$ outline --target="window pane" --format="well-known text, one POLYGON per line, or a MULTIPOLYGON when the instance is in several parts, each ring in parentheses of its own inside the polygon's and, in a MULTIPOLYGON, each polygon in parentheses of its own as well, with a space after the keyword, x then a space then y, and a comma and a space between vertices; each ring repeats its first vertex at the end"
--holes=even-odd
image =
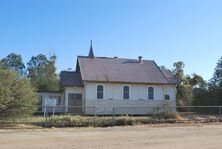
POLYGON ((97 99, 103 99, 103 92, 97 92, 97 99))
POLYGON ((154 99, 154 88, 153 87, 149 87, 148 90, 148 99, 154 99))
POLYGON ((76 94, 76 98, 77 100, 81 100, 82 98, 82 94, 76 94))
POLYGON ((97 99, 103 99, 103 85, 98 85, 97 88, 97 99))
POLYGON ((125 92, 129 93, 129 87, 128 86, 124 86, 123 89, 124 94, 125 92))
POLYGON ((98 85, 97 87, 97 91, 103 91, 103 86, 102 85, 98 85))
POLYGON ((129 99, 129 93, 124 93, 123 96, 124 94, 124 99, 129 99))
POLYGON ((170 95, 166 94, 165 96, 165 100, 170 100, 170 95))
POLYGON ((129 99, 129 86, 123 86, 123 99, 129 99))

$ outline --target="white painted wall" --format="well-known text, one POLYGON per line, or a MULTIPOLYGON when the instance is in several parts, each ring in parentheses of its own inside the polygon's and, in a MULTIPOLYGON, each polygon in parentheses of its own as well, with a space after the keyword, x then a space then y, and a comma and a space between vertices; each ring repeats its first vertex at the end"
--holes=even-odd
MULTIPOLYGON (((83 110, 86 114, 94 114, 95 111, 97 115, 98 114, 112 114, 113 110, 113 107, 123 107, 121 108, 115 108, 115 114, 145 114, 154 112, 152 107, 158 106, 162 106, 166 102, 170 106, 175 106, 176 102, 175 101, 176 90, 175 85, 161 85, 139 84, 132 84, 110 83, 88 82, 84 82, 84 87, 66 87, 64 91, 64 105, 67 107, 68 105, 68 93, 81 93, 83 98, 82 102, 83 110), (97 99, 97 85, 101 85, 100 84, 104 86, 104 99, 97 99), (124 84, 130 86, 130 99, 123 99, 123 88, 124 84), (148 87, 154 87, 154 99, 149 101, 148 97, 148 87), (169 94, 171 98, 170 101, 164 101, 164 94, 169 94), (96 106, 96 109, 92 108, 96 106), (84 108, 85 107, 90 107, 88 108, 84 108)), ((68 112, 68 107, 65 111, 68 112)))
MULTIPOLYGON (((176 90, 175 85, 161 85, 139 84, 132 84, 110 83, 102 83, 90 82, 86 82, 84 83, 85 97, 85 106, 88 107, 96 107, 98 113, 103 111, 104 114, 111 114, 113 110, 112 107, 126 107, 124 108, 126 109, 122 108, 117 109, 119 114, 145 114, 153 111, 152 108, 143 108, 146 107, 162 106, 163 102, 167 102, 170 106, 175 106, 176 102, 175 100, 176 98, 176 90), (97 99, 97 85, 100 85, 98 84, 104 85, 104 99, 97 99), (130 86, 130 99, 123 99, 123 89, 122 89, 124 85, 126 85, 130 86), (148 99, 148 87, 154 87, 154 99, 152 100, 148 99), (171 101, 164 101, 164 96, 165 94, 169 94, 171 99, 169 100, 171 101), (131 107, 142 107, 136 109, 131 107)), ((86 110, 86 114, 92 114, 95 112, 91 109, 86 110)))
POLYGON ((158 85, 140 84, 129 84, 111 83, 102 83, 86 82, 85 85, 85 96, 86 100, 93 100, 97 99, 97 92, 96 88, 98 84, 104 85, 104 99, 123 100, 123 93, 122 89, 124 85, 126 85, 130 86, 130 100, 148 100, 148 87, 154 87, 154 100, 163 100, 164 98, 164 94, 169 94, 171 98, 171 100, 175 100, 175 96, 176 90, 174 85, 158 85))

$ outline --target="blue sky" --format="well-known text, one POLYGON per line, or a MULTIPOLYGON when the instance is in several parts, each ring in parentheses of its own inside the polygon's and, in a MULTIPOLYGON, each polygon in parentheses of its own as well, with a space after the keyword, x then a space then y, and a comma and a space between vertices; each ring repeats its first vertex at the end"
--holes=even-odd
POLYGON ((92 38, 95 56, 104 56, 111 57, 115 56, 127 58, 137 58, 140 54, 145 59, 155 60, 158 65, 164 65, 168 68, 172 68, 175 61, 182 61, 186 64, 185 71, 187 74, 196 73, 201 75, 207 80, 211 78, 218 59, 222 56, 222 0, 77 0, 0 0, 0 58, 6 57, 9 53, 14 52, 22 55, 25 62, 29 60, 31 56, 41 53, 46 54, 54 53, 58 56, 57 65, 58 72, 68 68, 75 68, 76 58, 77 55, 87 55, 89 48, 89 42, 92 38))

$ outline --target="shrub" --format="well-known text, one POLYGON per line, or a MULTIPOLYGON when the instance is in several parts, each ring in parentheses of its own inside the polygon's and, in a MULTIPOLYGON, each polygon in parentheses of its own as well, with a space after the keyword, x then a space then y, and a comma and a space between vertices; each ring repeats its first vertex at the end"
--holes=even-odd
POLYGON ((125 116, 115 117, 115 118, 107 116, 105 117, 98 117, 82 116, 78 116, 67 115, 63 116, 52 116, 48 118, 47 119, 47 120, 42 119, 38 119, 41 121, 36 121, 32 123, 35 125, 36 125, 44 127, 87 127, 92 126, 97 127, 101 127, 120 126, 125 126, 141 124, 146 124, 159 123, 159 122, 156 118, 148 117, 131 117, 125 116))
POLYGON ((163 119, 175 119, 176 117, 176 113, 174 112, 168 111, 170 110, 166 110, 159 113, 160 114, 155 115, 156 118, 163 119))

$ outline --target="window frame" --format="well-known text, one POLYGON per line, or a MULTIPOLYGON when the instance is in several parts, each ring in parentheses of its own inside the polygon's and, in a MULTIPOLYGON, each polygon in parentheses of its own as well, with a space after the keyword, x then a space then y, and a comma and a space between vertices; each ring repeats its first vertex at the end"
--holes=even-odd
MULTIPOLYGON (((105 85, 103 84, 97 84, 96 87, 96 99, 104 99, 105 95, 105 85), (102 90, 103 96, 102 98, 98 98, 98 86, 102 86, 103 88, 103 92, 102 90)), ((101 92, 100 90, 99 92, 101 92)))
POLYGON ((131 86, 130 85, 122 85, 122 99, 125 100, 130 100, 131 98, 131 86), (124 98, 124 87, 127 86, 129 89, 129 94, 128 92, 129 96, 128 94, 129 98, 127 99, 124 98))
POLYGON ((147 89, 147 99, 150 100, 155 100, 155 88, 152 86, 148 86, 147 89), (149 89, 152 88, 153 90, 153 95, 151 99, 150 96, 149 97, 150 93, 149 89))

